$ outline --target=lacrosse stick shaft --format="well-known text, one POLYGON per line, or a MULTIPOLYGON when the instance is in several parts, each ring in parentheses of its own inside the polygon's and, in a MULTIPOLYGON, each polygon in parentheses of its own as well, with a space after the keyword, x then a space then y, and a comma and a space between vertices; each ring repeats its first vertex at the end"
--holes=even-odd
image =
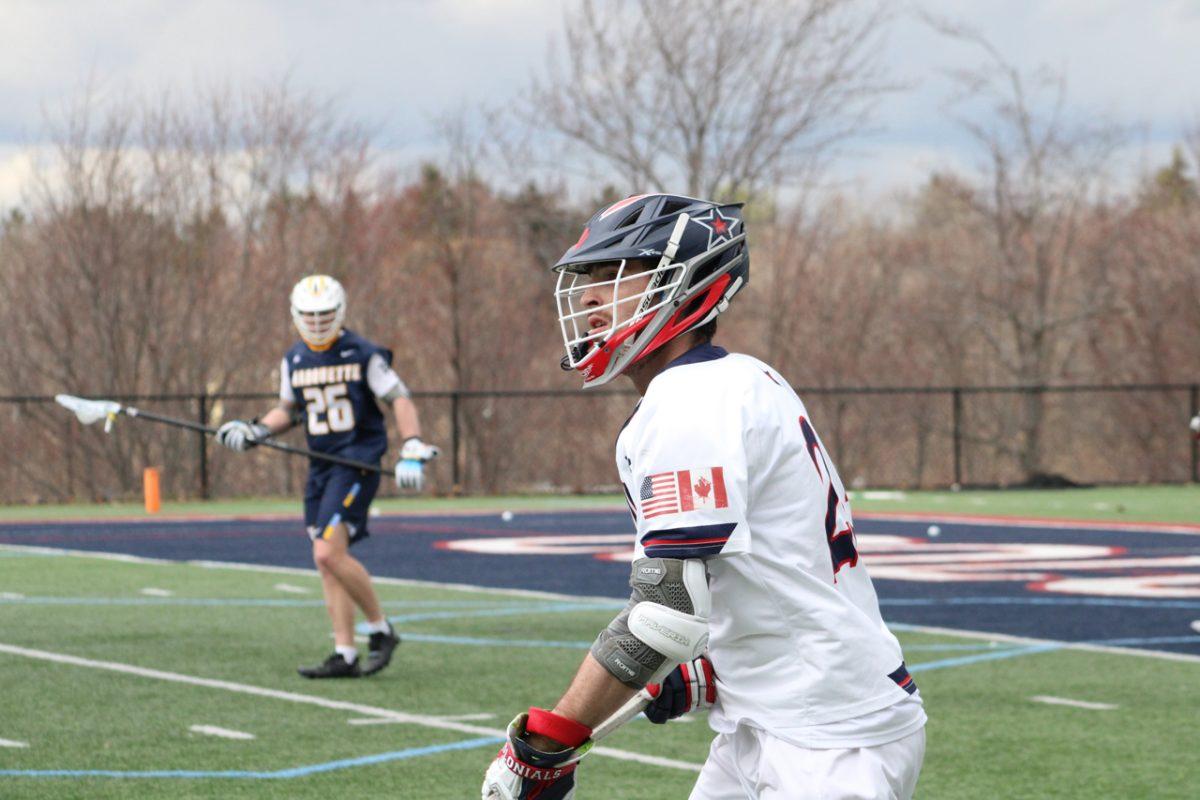
MULTIPOLYGON (((258 445, 288 453, 325 461, 383 475, 392 475, 390 471, 379 466, 332 454, 323 453, 267 439, 259 441, 258 445)), ((184 428, 209 435, 215 435, 218 429, 196 422, 158 414, 127 406, 122 408, 122 413, 131 417, 144 419, 184 428)))
POLYGON ((641 713, 649 704, 652 700, 648 693, 643 689, 627 701, 616 711, 593 729, 591 736, 592 742, 598 742, 606 737, 641 713))

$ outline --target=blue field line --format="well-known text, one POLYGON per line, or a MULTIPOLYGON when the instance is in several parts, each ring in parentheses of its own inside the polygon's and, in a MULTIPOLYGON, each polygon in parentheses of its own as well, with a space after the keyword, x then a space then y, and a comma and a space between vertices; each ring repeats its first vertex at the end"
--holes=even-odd
MULTIPOLYGON (((593 643, 588 641, 525 640, 425 634, 401 631, 403 638, 409 641, 473 646, 538 648, 589 649, 593 643)), ((995 650, 996 644, 917 644, 904 647, 905 652, 916 651, 970 651, 995 650)))
MULTIPOLYGON (((130 606, 181 606, 204 607, 291 607, 304 608, 325 606, 323 599, 253 598, 199 598, 177 597, 66 597, 37 596, 18 598, 0 598, 0 605, 130 606)), ((477 608, 486 601, 385 601, 380 605, 390 608, 477 608)), ((527 608, 538 609, 541 605, 531 604, 527 608)), ((456 612, 444 612, 454 617, 456 612)))
POLYGON ((903 646, 904 652, 923 651, 966 651, 993 650, 997 648, 997 643, 959 644, 942 643, 944 644, 908 644, 903 646))
MULTIPOLYGON (((508 606, 483 610, 463 612, 434 612, 394 616, 389 616, 389 621, 402 624, 408 622, 442 619, 462 619, 470 617, 493 617, 526 614, 549 614, 599 610, 617 610, 625 607, 627 601, 612 600, 612 601, 581 603, 560 603, 545 605, 508 606)), ((364 634, 367 630, 365 624, 359 623, 358 630, 364 634)))
POLYGON ((499 647, 587 649, 593 645, 590 641, 522 640, 452 636, 412 633, 405 631, 402 634, 403 639, 408 641, 475 646, 499 647))
POLYGON ((416 748, 274 771, 236 771, 164 770, 134 771, 99 770, 0 770, 0 777, 65 778, 99 777, 149 779, 252 779, 265 780, 298 778, 320 773, 438 754, 444 752, 471 749, 498 744, 505 740, 500 737, 483 737, 457 742, 416 748))
POLYGON ((908 665, 909 672, 928 671, 946 668, 970 665, 993 660, 1000 660, 1062 649, 1067 645, 1058 643, 1048 643, 1015 648, 991 651, 974 655, 908 665))
POLYGON ((1158 644, 1195 644, 1200 645, 1200 635, 1193 634, 1191 635, 1148 637, 1120 638, 1096 640, 1084 640, 1086 644, 1118 646, 1138 646, 1158 644))
MULTIPOLYGON (((969 596, 936 598, 879 598, 881 607, 922 607, 944 605, 1014 605, 1110 607, 1200 610, 1200 601, 1180 600, 1147 600, 1089 597, 1066 598, 1048 597, 1002 597, 969 596)), ((38 596, 21 598, 0 598, 0 604, 151 606, 155 605, 300 607, 323 606, 323 601, 279 598, 101 597, 70 597, 38 596)), ((503 616, 522 613, 560 613, 578 611, 619 609, 624 607, 628 601, 615 600, 602 602, 532 603, 483 609, 465 614, 450 612, 434 612, 389 618, 394 622, 404 622, 472 616, 503 616)), ((495 602, 486 600, 428 600, 424 601, 382 601, 382 605, 393 608, 478 608, 495 602)))
POLYGON ((969 596, 965 597, 884 598, 879 600, 881 606, 927 606, 950 605, 1024 605, 1047 606, 1092 606, 1103 607, 1200 609, 1200 601, 1178 600, 1147 600, 1089 597, 1066 598, 1054 597, 1008 597, 969 596))

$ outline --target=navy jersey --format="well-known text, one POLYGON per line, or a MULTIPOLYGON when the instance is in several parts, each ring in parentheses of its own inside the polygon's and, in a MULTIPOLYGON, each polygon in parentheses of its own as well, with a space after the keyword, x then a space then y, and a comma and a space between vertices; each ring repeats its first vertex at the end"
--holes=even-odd
POLYGON ((339 455, 370 463, 377 462, 388 449, 385 418, 368 382, 368 362, 378 354, 390 368, 392 353, 345 328, 339 337, 326 351, 313 351, 302 341, 296 342, 285 355, 288 379, 297 409, 301 412, 309 449, 319 452, 339 455))

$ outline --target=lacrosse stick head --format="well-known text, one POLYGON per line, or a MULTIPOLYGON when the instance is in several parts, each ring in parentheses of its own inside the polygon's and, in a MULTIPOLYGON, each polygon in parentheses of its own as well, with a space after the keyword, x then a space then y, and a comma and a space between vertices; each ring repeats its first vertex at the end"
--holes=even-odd
POLYGON ((104 429, 106 433, 111 431, 112 425, 115 418, 122 410, 122 406, 115 401, 103 400, 92 400, 64 394, 57 394, 54 400, 75 414, 82 424, 87 425, 93 424, 103 419, 105 423, 104 429))

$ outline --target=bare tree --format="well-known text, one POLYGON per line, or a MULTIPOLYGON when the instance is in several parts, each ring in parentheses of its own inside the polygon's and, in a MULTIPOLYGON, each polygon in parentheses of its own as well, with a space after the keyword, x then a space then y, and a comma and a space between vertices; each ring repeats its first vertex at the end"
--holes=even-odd
MULTIPOLYGON (((24 222, 4 228, 3 273, 12 283, 9 299, 19 311, 23 343, 0 356, 0 369, 26 376, 24 391, 127 395, 270 388, 286 320, 286 287, 302 274, 320 269, 341 274, 352 270, 356 198, 363 190, 367 146, 359 129, 344 122, 330 104, 291 92, 284 86, 253 90, 239 96, 219 89, 202 92, 197 103, 166 95, 153 101, 106 104, 87 94, 50 129, 57 152, 34 181, 24 222)), ((80 455, 80 492, 98 498, 136 486, 137 467, 157 463, 193 464, 194 441, 175 432, 145 430, 105 441, 60 430, 56 417, 42 420, 46 440, 80 455)), ((168 490, 195 485, 190 469, 168 470, 168 490)), ((62 496, 51 467, 44 496, 62 496)), ((179 402, 171 412, 192 416, 199 410, 179 402)))
POLYGON ((1076 375, 1091 323, 1114 307, 1109 246, 1117 234, 1109 206, 1103 201, 1113 156, 1126 139, 1126 131, 1106 122, 1076 122, 1067 111, 1065 78, 1046 71, 1026 74, 1004 58, 983 36, 964 28, 938 23, 939 29, 952 39, 969 44, 982 54, 982 65, 952 73, 958 92, 958 120, 979 147, 982 162, 979 178, 968 182, 973 191, 957 194, 962 203, 958 223, 967 233, 966 248, 939 265, 941 278, 966 300, 959 334, 977 342, 976 358, 994 368, 990 378, 1029 387, 1011 424, 998 425, 994 432, 997 446, 1012 451, 1026 480, 1034 480, 1044 471, 1045 395, 1037 388, 1076 375))
POLYGON ((830 147, 863 125, 873 101, 887 88, 875 59, 887 20, 882 3, 871 0, 616 0, 602 4, 583 0, 566 12, 559 59, 552 53, 546 77, 533 83, 526 112, 529 123, 558 133, 617 172, 626 188, 665 189, 679 187, 693 196, 746 196, 785 178, 799 184, 817 168, 830 147))

